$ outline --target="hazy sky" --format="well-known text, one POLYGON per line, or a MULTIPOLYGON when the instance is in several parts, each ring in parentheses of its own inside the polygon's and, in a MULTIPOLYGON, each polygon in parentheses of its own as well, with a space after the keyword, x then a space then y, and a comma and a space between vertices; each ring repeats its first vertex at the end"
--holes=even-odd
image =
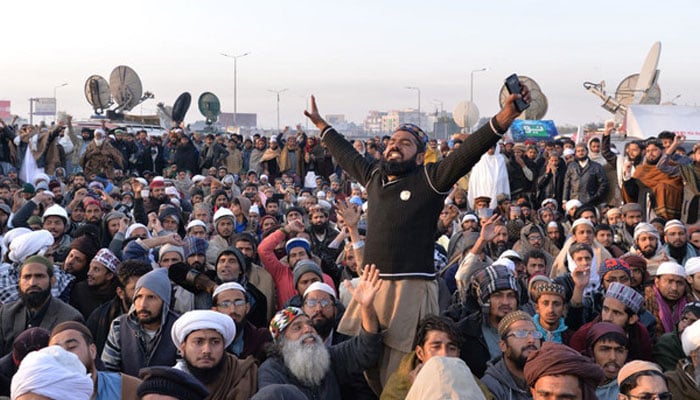
MULTIPOLYGON (((58 108, 82 118, 93 112, 84 95, 84 84, 89 75, 98 74, 107 78, 116 65, 129 65, 139 73, 144 89, 154 92, 157 99, 144 102, 133 111, 153 114, 158 100, 170 105, 181 92, 189 91, 195 100, 204 90, 218 94, 224 111, 233 112, 233 60, 219 55, 252 53, 238 61, 238 112, 257 112, 260 127, 275 127, 276 99, 267 89, 290 89, 281 95, 281 124, 293 125, 304 120, 302 113, 310 93, 316 94, 321 112, 345 114, 350 120, 360 122, 369 111, 417 107, 417 92, 403 88, 414 85, 421 89, 421 110, 435 110, 437 99, 451 112, 458 102, 469 98, 469 71, 487 66, 489 71, 475 73, 474 98, 484 117, 498 111, 498 93, 504 78, 513 72, 535 78, 550 101, 546 119, 575 124, 608 119, 612 115, 600 108, 601 101, 583 89, 583 82, 605 80, 611 95, 623 77, 638 72, 653 42, 663 42, 660 61, 662 102, 680 95, 677 104, 700 104, 700 56, 698 52, 700 1, 495 1, 311 1, 183 1, 40 1, 12 1, 3 3, 3 60, 0 64, 0 99, 12 100, 12 112, 28 117, 30 97, 52 97, 54 87, 68 81, 68 86, 57 89, 58 108)), ((189 122, 202 119, 194 103, 186 117, 189 122)))

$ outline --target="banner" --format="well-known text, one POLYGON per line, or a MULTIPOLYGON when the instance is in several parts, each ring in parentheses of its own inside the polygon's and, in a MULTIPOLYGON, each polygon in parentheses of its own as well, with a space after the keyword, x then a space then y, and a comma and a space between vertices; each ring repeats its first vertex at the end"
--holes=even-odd
POLYGON ((524 120, 516 119, 510 127, 510 131, 514 141, 517 142, 523 142, 527 140, 542 141, 554 140, 554 138, 559 134, 553 120, 524 120))
POLYGON ((9 121, 11 117, 11 101, 7 100, 0 100, 0 117, 4 120, 9 123, 9 121))
POLYGON ((34 102, 34 110, 33 114, 41 116, 54 116, 56 112, 56 98, 37 98, 34 102))
POLYGON ((626 129, 627 135, 645 139, 651 137, 656 137, 661 131, 670 131, 676 133, 681 133, 685 135, 688 141, 700 141, 700 107, 668 105, 629 105, 626 115, 626 129))

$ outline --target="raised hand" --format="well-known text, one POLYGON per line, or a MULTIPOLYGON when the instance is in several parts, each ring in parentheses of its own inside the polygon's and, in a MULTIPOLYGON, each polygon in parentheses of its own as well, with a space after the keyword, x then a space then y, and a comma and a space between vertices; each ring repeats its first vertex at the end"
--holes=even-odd
POLYGON ((495 222, 501 217, 497 214, 493 214, 482 226, 481 231, 480 236, 481 234, 482 239, 488 242, 492 241, 496 235, 495 226, 495 222))
POLYGON ((529 88, 521 81, 521 85, 522 89, 520 94, 511 94, 507 99, 502 109, 495 117, 498 124, 501 129, 508 129, 512 123, 521 113, 515 106, 515 101, 521 97, 528 104, 531 100, 529 88))
POLYGON ((358 304, 363 307, 368 307, 372 305, 376 294, 377 293, 381 282, 380 283, 379 275, 380 271, 377 269, 375 264, 366 265, 360 276, 356 286, 353 287, 352 283, 347 280, 343 282, 346 288, 358 304))
POLYGON ((346 225, 353 227, 356 227, 358 224, 360 219, 361 213, 360 209, 353 204, 343 201, 339 201, 336 206, 337 212, 345 221, 346 225))
POLYGON ((321 116, 316 105, 315 96, 311 95, 311 112, 304 110, 304 115, 311 120, 311 121, 318 129, 322 130, 329 125, 326 122, 321 116))

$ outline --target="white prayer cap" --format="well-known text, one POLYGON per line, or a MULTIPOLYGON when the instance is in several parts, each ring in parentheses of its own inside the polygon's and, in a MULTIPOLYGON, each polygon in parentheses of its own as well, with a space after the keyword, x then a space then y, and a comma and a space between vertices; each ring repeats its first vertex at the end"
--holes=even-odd
POLYGON ((37 351, 30 352, 23 360, 17 372, 12 379, 11 386, 11 399, 15 399, 23 395, 30 393, 56 399, 64 399, 89 400, 93 393, 93 383, 84 366, 76 355, 63 349, 59 346, 49 346, 37 351))

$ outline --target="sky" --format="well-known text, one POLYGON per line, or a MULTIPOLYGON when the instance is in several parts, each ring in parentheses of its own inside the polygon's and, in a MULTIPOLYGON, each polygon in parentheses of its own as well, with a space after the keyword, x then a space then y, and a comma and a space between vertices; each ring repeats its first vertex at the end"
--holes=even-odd
POLYGON ((180 93, 189 91, 194 100, 185 121, 203 120, 194 102, 203 91, 216 93, 225 112, 233 112, 233 60, 220 54, 251 54, 238 59, 238 113, 256 112, 260 128, 276 127, 276 95, 269 90, 289 89, 280 95, 281 126, 306 122, 302 113, 311 94, 315 94, 321 114, 345 114, 348 120, 360 123, 370 110, 417 108, 417 91, 404 88, 410 86, 421 88, 421 111, 453 110, 458 103, 469 98, 470 71, 486 67, 487 71, 474 73, 474 100, 484 117, 499 111, 498 94, 505 78, 513 72, 535 79, 548 99, 549 109, 544 119, 553 119, 558 125, 605 121, 613 116, 600 107, 602 101, 583 88, 583 82, 605 80, 608 93, 613 94, 619 82, 630 74, 638 73, 653 42, 663 43, 659 63, 662 100, 684 105, 700 105, 700 56, 698 52, 700 1, 586 1, 504 0, 495 2, 388 0, 322 1, 308 0, 208 1, 56 1, 36 0, 3 4, 3 60, 0 64, 0 100, 12 100, 12 113, 28 118, 30 97, 52 97, 55 87, 67 82, 67 86, 56 89, 58 108, 82 119, 92 115, 92 109, 85 99, 84 84, 89 75, 98 74, 107 78, 114 67, 127 64, 139 74, 144 89, 156 95, 135 108, 132 113, 154 114, 158 101, 171 105, 180 93))

